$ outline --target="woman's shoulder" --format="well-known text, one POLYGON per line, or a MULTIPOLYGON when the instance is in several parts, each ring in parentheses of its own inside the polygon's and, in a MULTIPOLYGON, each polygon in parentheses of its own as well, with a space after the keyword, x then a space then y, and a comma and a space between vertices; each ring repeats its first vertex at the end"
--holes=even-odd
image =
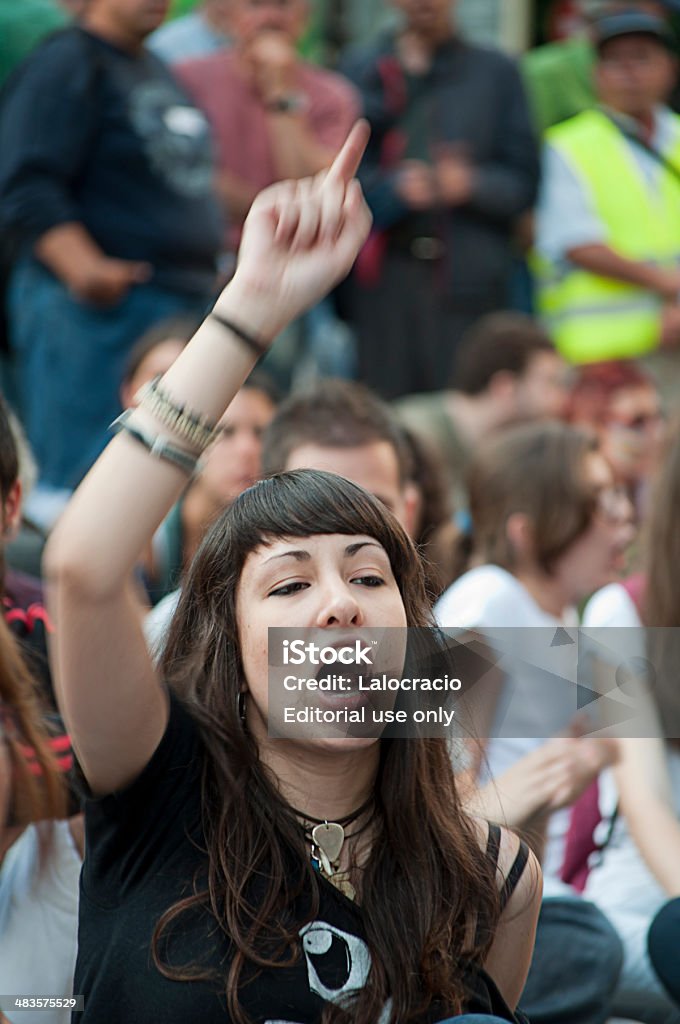
POLYGON ((193 791, 200 783, 200 772, 205 754, 205 750, 199 727, 188 706, 169 690, 167 694, 168 710, 167 720, 162 736, 150 758, 134 778, 123 787, 112 792, 93 794, 84 786, 88 819, 101 816, 129 821, 129 816, 138 809, 140 817, 144 817, 150 800, 157 809, 167 803, 176 806, 184 791, 193 791))
MULTIPOLYGON (((537 859, 525 843, 509 830, 492 824, 488 826, 487 843, 492 842, 492 857, 497 851, 496 870, 497 883, 500 895, 501 914, 492 943, 483 965, 484 970, 493 982, 505 1004, 513 1010, 519 1001, 530 966, 542 896, 542 873, 537 859)), ((519 1019, 511 1013, 510 1020, 519 1019)))
POLYGON ((628 587, 621 583, 612 583, 602 588, 591 597, 585 608, 583 616, 583 625, 591 628, 613 626, 638 627, 642 625, 639 612, 634 599, 628 587))
POLYGON ((512 574, 499 566, 488 564, 471 569, 452 584, 444 593, 435 606, 435 615, 439 623, 445 627, 457 626, 470 628, 478 626, 505 625, 504 614, 510 609, 517 610, 517 603, 524 591, 521 585, 512 574))
POLYGON ((525 895, 530 895, 538 887, 540 893, 541 874, 538 862, 526 843, 518 837, 516 833, 505 827, 478 817, 471 817, 480 848, 495 868, 498 888, 501 895, 501 908, 503 912, 517 892, 520 904, 525 895))

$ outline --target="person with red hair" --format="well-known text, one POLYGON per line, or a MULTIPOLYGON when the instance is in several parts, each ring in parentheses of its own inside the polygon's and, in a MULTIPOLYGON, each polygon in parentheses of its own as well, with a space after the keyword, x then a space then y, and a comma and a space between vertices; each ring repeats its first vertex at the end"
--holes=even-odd
POLYGON ((585 365, 579 368, 570 397, 568 418, 571 423, 594 430, 599 437, 600 449, 612 468, 618 483, 628 488, 630 495, 639 511, 646 489, 646 485, 658 462, 664 431, 661 398, 653 378, 637 363, 625 360, 585 365))

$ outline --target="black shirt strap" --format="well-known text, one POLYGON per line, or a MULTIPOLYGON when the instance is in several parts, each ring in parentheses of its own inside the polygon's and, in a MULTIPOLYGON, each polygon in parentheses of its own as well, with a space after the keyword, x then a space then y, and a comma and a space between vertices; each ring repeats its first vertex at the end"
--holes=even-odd
MULTIPOLYGON (((529 851, 525 842, 520 841, 519 848, 507 876, 500 894, 500 902, 501 912, 504 910, 519 882, 528 861, 529 851)), ((489 827, 486 854, 496 868, 497 867, 500 853, 501 833, 500 825, 490 823, 489 827)))
POLYGON ((524 841, 520 841, 520 845, 512 865, 509 871, 504 885, 500 895, 500 899, 501 913, 505 908, 518 884, 526 866, 529 856, 529 849, 524 841))

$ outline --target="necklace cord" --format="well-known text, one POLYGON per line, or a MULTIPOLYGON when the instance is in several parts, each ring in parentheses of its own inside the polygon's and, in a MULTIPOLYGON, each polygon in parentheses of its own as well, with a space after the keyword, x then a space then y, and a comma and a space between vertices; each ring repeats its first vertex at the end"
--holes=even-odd
POLYGON ((344 827, 350 824, 358 818, 376 802, 373 793, 359 808, 344 817, 336 819, 322 818, 324 819, 318 819, 295 808, 291 808, 294 814, 305 822, 315 825, 336 824, 344 827))

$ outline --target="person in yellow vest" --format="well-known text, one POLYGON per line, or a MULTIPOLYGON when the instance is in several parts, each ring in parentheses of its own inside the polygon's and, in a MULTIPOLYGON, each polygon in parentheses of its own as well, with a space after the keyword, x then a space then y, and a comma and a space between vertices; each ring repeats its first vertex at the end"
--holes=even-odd
POLYGON ((543 183, 536 218, 536 265, 538 307, 560 353, 575 364, 643 356, 661 347, 680 347, 680 118, 664 105, 678 73, 672 50, 674 41, 664 20, 634 9, 605 17, 598 22, 596 80, 599 105, 547 131, 543 183))

